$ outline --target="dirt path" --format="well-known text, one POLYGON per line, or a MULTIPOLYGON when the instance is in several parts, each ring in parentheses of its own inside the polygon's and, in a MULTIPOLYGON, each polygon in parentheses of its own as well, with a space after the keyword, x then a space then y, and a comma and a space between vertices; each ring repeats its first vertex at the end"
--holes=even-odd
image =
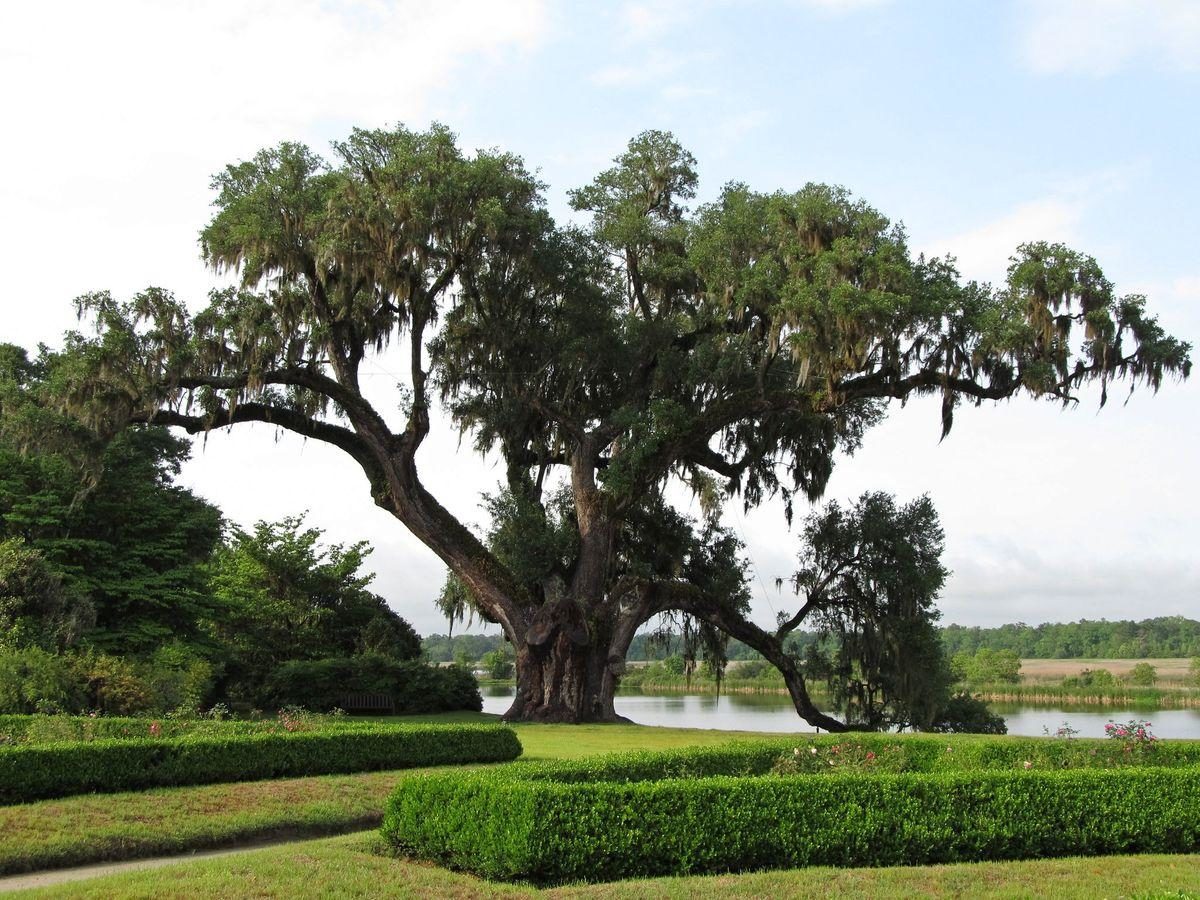
POLYGON ((255 842, 235 847, 208 851, 197 851, 176 855, 103 863, 0 877, 0 893, 51 886, 63 883, 90 879, 117 873, 158 868, 175 864, 240 854, 283 844, 300 843, 304 840, 319 840, 324 838, 282 839, 255 842))

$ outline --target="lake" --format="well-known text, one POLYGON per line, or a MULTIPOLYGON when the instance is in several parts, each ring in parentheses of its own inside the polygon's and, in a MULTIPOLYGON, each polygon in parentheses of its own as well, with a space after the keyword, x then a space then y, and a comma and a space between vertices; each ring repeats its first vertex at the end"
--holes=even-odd
MULTIPOLYGON (((711 695, 631 693, 618 694, 615 705, 618 713, 639 724, 668 727, 784 733, 812 733, 814 729, 798 718, 787 696, 775 694, 728 694, 718 697, 711 695)), ((1159 738, 1200 738, 1200 709, 1169 710, 1090 707, 1063 708, 990 704, 992 710, 1004 717, 1011 735, 1043 736, 1045 728, 1053 732, 1065 723, 1078 730, 1080 737, 1104 737, 1104 725, 1110 721, 1149 720, 1152 724, 1151 731, 1159 738)), ((514 687, 481 687, 484 700, 483 712, 499 714, 507 710, 515 693, 514 687)))

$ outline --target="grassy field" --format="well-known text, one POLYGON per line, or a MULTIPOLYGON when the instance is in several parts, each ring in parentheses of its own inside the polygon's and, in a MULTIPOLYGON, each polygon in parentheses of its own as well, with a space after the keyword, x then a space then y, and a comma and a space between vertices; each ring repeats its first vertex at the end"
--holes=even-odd
MULTIPOLYGON (((238 855, 48 887, 36 895, 82 897, 287 897, 321 895, 334 897, 407 896, 487 897, 541 895, 530 888, 493 884, 431 865, 388 858, 371 828, 379 821, 387 794, 409 771, 167 789, 137 793, 79 797, 0 808, 0 871, 15 872, 105 860, 127 859, 283 837, 341 833, 340 837, 299 842, 238 855)), ((664 879, 561 888, 544 894, 559 897, 824 897, 981 896, 1132 897, 1189 896, 1178 892, 1200 892, 1200 856, 1140 856, 881 869, 817 869, 709 877, 664 879)), ((713 744, 756 734, 616 725, 577 726, 525 725, 517 727, 529 760, 576 758, 606 752, 713 744)), ((490 721, 494 717, 463 713, 416 718, 420 721, 490 721)))
POLYGON ((1184 685, 1189 675, 1190 658, 1151 658, 1147 659, 1022 659, 1020 673, 1024 683, 1058 682, 1064 678, 1077 675, 1085 669, 1105 669, 1120 677, 1126 675, 1139 663, 1148 663, 1156 669, 1159 684, 1167 687, 1171 683, 1180 686, 1184 685))
POLYGON ((1059 898, 1188 897, 1200 890, 1200 855, 1108 857, 873 869, 818 868, 733 875, 642 880, 565 887, 546 891, 489 882, 425 864, 390 858, 377 835, 366 833, 263 849, 239 855, 49 887, 22 895, 34 897, 111 898, 282 897, 442 897, 465 898, 508 897, 587 898, 610 900, 621 898, 771 897, 816 898, 998 897, 1015 898, 1042 896, 1059 898))

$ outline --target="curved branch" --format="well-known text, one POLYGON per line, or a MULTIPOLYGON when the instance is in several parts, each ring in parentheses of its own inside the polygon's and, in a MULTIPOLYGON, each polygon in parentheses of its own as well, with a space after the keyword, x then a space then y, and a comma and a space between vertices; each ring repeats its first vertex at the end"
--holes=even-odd
POLYGON ((778 637, 760 628, 739 613, 713 600, 693 585, 680 582, 656 582, 650 586, 652 599, 651 614, 673 610, 683 612, 709 623, 726 634, 738 639, 757 651, 780 671, 798 714, 811 725, 833 732, 843 732, 856 729, 821 712, 812 701, 796 661, 786 650, 778 637))
POLYGON ((251 402, 238 405, 232 412, 226 409, 210 415, 189 415, 168 409, 157 409, 146 412, 136 412, 129 417, 131 423, 173 426, 182 428, 192 435, 247 422, 259 422, 275 425, 302 436, 328 443, 341 449, 358 462, 371 480, 373 486, 382 483, 383 477, 382 467, 369 446, 358 434, 346 428, 317 420, 291 410, 260 403, 251 402))

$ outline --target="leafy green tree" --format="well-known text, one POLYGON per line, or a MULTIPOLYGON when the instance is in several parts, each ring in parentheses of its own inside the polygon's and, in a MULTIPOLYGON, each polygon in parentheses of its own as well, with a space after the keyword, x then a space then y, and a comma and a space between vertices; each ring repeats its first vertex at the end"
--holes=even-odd
POLYGON ((210 584, 218 607, 207 624, 214 642, 227 654, 225 682, 228 690, 252 697, 270 672, 286 661, 369 654, 397 660, 418 659, 421 641, 409 624, 389 608, 383 599, 368 589, 374 576, 360 572, 370 548, 364 541, 349 546, 321 544, 322 530, 304 526, 303 517, 290 517, 277 523, 259 522, 251 532, 235 529, 213 559, 210 584))
MULTIPOLYGON (((866 493, 847 509, 834 502, 805 521, 800 568, 792 580, 802 604, 795 614, 781 613, 777 635, 786 635, 803 624, 815 628, 824 640, 811 646, 803 665, 808 676, 826 680, 845 723, 874 730, 898 726, 928 729, 948 699, 952 678, 934 624, 939 614, 934 605, 948 574, 941 562, 945 539, 932 502, 925 496, 900 507, 887 493, 866 493)), ((785 654, 781 638, 775 637, 776 655, 785 654)))
POLYGON ((1018 683, 1020 678, 1021 659, 1014 650, 995 650, 988 648, 981 648, 973 654, 962 652, 955 654, 951 661, 952 669, 956 678, 971 684, 1018 683))
POLYGON ((950 261, 912 256, 902 228, 842 189, 812 183, 794 192, 759 193, 733 182, 711 203, 689 209, 698 185, 694 159, 668 133, 643 133, 594 181, 569 196, 584 225, 559 228, 547 214, 540 186, 517 157, 495 151, 463 154, 446 128, 353 132, 325 161, 303 146, 283 143, 217 175, 217 212, 200 237, 206 262, 239 279, 194 316, 167 292, 152 288, 123 303, 101 292, 77 301, 95 333, 69 335, 58 393, 62 406, 101 434, 146 421, 198 433, 257 420, 335 445, 362 466, 374 498, 442 559, 463 588, 457 600, 502 627, 516 654, 518 689, 509 718, 562 721, 614 719, 613 696, 638 627, 665 614, 718 665, 730 634, 781 666, 799 715, 826 728, 844 727, 810 701, 800 669, 781 662, 777 635, 751 623, 739 545, 718 520, 721 499, 737 493, 748 507, 780 494, 786 506, 822 495, 837 454, 854 450, 892 401, 925 395, 941 398, 941 432, 949 432, 957 405, 1029 396, 1069 404, 1083 386, 1121 381, 1153 388, 1190 372, 1189 345, 1166 334, 1137 295, 1120 296, 1093 258, 1059 245, 1032 243, 1017 247, 1003 285, 964 283, 950 261), (437 394, 478 447, 501 455, 504 475, 489 536, 473 533, 424 487, 417 455, 435 422, 429 412, 437 394), (363 360, 394 341, 405 348, 404 423, 395 428, 360 387, 363 360), (689 521, 662 500, 664 486, 680 479, 705 503, 706 515, 689 521))
POLYGON ((0 541, 0 648, 13 649, 34 646, 49 650, 61 649, 76 643, 94 621, 94 611, 87 599, 65 588, 60 577, 47 563, 41 553, 28 547, 19 537, 0 541))
POLYGON ((74 622, 63 635, 74 641, 88 625, 87 639, 92 645, 119 653, 149 653, 167 640, 199 640, 198 622, 209 612, 209 596, 205 565, 219 539, 221 519, 217 507, 172 483, 190 452, 189 442, 160 427, 134 427, 102 443, 51 407, 47 400, 68 362, 63 356, 44 352, 32 361, 21 348, 0 344, 0 537, 19 537, 45 560, 48 570, 61 579, 64 595, 77 611, 61 620, 74 622))
POLYGON ((1134 664, 1127 677, 1130 684, 1138 686, 1154 686, 1157 681, 1157 669, 1152 665, 1145 662, 1134 664))
POLYGON ((484 655, 481 661, 490 678, 494 680, 506 680, 512 678, 514 673, 514 656, 508 648, 503 646, 484 655))

